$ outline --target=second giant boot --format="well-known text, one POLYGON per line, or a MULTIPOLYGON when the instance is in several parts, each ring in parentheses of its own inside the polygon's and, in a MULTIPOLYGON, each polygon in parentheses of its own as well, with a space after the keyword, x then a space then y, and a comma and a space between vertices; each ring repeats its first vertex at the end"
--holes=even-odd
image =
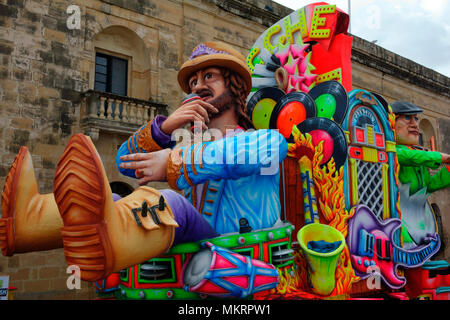
POLYGON ((141 187, 128 196, 114 203, 111 191, 105 171, 100 158, 90 138, 79 133, 71 138, 57 166, 54 183, 54 193, 57 204, 64 223, 62 231, 66 260, 69 265, 78 265, 81 271, 81 280, 93 281, 106 278, 109 274, 140 263, 163 253, 171 247, 174 237, 175 229, 178 225, 174 219, 172 211, 156 189, 145 187, 141 187))
POLYGON ((14 161, 6 178, 2 195, 2 216, 0 219, 0 247, 4 256, 11 256, 15 253, 21 253, 54 249, 62 247, 61 229, 63 225, 53 194, 39 194, 31 156, 26 146, 22 146, 14 161))

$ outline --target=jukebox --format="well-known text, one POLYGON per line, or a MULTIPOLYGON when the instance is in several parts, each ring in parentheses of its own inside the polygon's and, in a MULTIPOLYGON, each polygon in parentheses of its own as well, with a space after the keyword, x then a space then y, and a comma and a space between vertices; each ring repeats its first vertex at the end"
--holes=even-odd
POLYGON ((355 205, 364 204, 372 210, 381 221, 389 218, 399 218, 397 207, 398 193, 398 186, 396 182, 395 144, 394 133, 389 122, 389 112, 387 104, 382 103, 370 92, 363 90, 351 90, 349 94, 349 107, 342 126, 347 136, 348 148, 348 162, 344 170, 344 190, 346 207, 348 210, 355 205))

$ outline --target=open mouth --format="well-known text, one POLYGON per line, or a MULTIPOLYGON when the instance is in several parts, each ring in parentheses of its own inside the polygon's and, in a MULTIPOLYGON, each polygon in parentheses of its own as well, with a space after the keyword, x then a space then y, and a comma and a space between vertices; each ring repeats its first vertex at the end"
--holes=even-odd
POLYGON ((212 99, 213 97, 213 95, 212 94, 209 94, 201 96, 204 101, 207 101, 212 99))
POLYGON ((212 92, 208 91, 203 91, 199 93, 198 93, 200 97, 204 100, 208 100, 212 98, 213 98, 213 96, 212 92))

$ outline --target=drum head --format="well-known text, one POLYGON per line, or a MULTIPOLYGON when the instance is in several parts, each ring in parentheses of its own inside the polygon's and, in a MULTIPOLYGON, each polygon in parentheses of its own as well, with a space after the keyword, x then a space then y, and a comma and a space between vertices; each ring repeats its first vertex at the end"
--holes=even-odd
POLYGON ((210 268, 213 255, 212 251, 208 248, 204 248, 198 252, 192 257, 188 263, 184 272, 183 279, 184 284, 193 287, 199 284, 204 278, 210 268))

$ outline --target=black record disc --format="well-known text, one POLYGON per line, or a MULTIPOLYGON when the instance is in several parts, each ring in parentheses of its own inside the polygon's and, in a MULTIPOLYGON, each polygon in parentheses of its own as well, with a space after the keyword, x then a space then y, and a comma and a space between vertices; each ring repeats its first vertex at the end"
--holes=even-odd
POLYGON ((276 104, 285 94, 281 89, 274 87, 266 87, 260 89, 256 92, 253 95, 250 99, 247 104, 247 114, 256 129, 268 129, 271 115, 276 104))
MULTIPOLYGON (((320 117, 308 119, 296 126, 302 134, 308 133, 314 130, 322 130, 326 132, 330 135, 333 140, 333 149, 332 156, 334 159, 337 171, 344 164, 347 158, 347 141, 346 136, 342 128, 336 122, 329 119, 320 117)), ((291 135, 287 141, 290 143, 294 143, 294 137, 291 135)))
POLYGON ((372 92, 371 93, 380 103, 388 114, 389 114, 389 105, 387 101, 386 101, 382 95, 372 92))
POLYGON ((292 127, 309 118, 315 117, 316 111, 314 100, 307 94, 303 92, 291 92, 291 93, 284 95, 277 103, 272 113, 270 120, 270 129, 278 129, 285 138, 289 137, 292 131, 292 127))
POLYGON ((317 110, 317 117, 324 117, 333 120, 338 123, 341 124, 346 114, 348 106, 348 96, 346 91, 342 84, 334 80, 330 80, 318 84, 310 90, 308 94, 313 98, 316 104, 317 110), (328 95, 331 95, 334 99, 334 101, 327 100, 328 95))

